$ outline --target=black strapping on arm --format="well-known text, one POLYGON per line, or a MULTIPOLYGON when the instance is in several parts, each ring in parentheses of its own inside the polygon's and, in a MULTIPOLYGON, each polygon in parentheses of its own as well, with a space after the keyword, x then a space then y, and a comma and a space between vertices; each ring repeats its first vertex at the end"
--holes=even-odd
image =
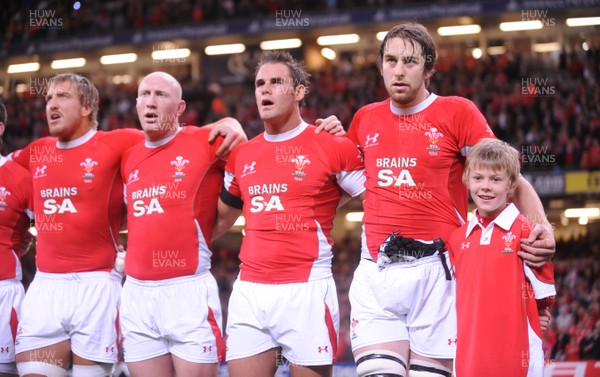
POLYGON ((224 185, 223 186, 220 195, 220 199, 226 204, 237 209, 243 209, 243 201, 239 198, 235 196, 228 192, 224 185))

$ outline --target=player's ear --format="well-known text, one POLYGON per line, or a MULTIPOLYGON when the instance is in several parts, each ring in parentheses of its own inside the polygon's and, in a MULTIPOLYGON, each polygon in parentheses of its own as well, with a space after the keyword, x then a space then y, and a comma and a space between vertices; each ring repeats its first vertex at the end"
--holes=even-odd
POLYGON ((510 184, 508 192, 508 198, 512 198, 513 197, 518 186, 518 181, 512 181, 514 182, 510 182, 510 184))
POLYGON ((298 101, 302 101, 304 98, 306 94, 306 88, 304 85, 300 84, 296 86, 294 90, 295 92, 295 100, 298 101))
POLYGON ((424 81, 428 83, 433 75, 434 71, 433 70, 429 70, 429 71, 424 72, 424 81))
POLYGON ((81 111, 81 115, 84 117, 88 117, 90 116, 92 112, 92 108, 89 106, 83 106, 81 111))
POLYGON ((180 100, 179 105, 178 103, 177 115, 179 116, 185 111, 186 107, 186 102, 184 100, 180 100))

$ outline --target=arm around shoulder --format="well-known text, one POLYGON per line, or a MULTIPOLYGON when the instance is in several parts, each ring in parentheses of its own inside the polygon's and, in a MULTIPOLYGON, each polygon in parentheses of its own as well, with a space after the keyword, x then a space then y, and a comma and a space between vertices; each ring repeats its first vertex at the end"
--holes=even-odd
POLYGON ((515 203, 524 217, 535 225, 529 237, 521 240, 522 251, 518 253, 530 267, 539 267, 551 259, 556 250, 556 243, 554 238, 553 229, 546 217, 542 203, 532 185, 525 179, 521 176, 519 179, 519 184, 515 192, 515 203))
POLYGON ((233 149, 237 145, 247 141, 247 137, 240 123, 235 118, 227 117, 205 126, 206 127, 211 129, 208 140, 209 144, 213 144, 218 136, 223 137, 223 141, 216 153, 219 158, 226 158, 233 149))

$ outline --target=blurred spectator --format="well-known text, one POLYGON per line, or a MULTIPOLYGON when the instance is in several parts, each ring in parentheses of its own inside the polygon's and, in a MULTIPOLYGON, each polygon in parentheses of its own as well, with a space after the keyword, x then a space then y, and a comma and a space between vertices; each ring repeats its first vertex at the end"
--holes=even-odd
POLYGON ((586 145, 586 147, 582 157, 581 164, 581 168, 586 169, 596 169, 600 168, 600 143, 598 137, 594 137, 591 142, 589 146, 586 145))
POLYGON ((580 343, 579 358, 581 360, 600 360, 600 320, 598 320, 595 325, 593 330, 582 339, 580 343))

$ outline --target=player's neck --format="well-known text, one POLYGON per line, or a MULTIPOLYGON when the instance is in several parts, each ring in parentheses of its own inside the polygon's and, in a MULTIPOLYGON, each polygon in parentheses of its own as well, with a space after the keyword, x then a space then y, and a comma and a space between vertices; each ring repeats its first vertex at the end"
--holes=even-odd
POLYGON ((290 131, 294 129, 303 121, 299 113, 292 113, 291 116, 286 119, 280 120, 272 119, 274 120, 265 120, 264 123, 265 132, 270 135, 276 135, 285 133, 290 131))
POLYGON ((485 228, 501 214, 506 207, 506 203, 505 205, 501 207, 501 209, 493 213, 486 213, 480 214, 479 208, 475 214, 479 223, 485 228))
POLYGON ((144 135, 147 142, 154 143, 160 142, 166 139, 172 138, 176 134, 180 128, 178 124, 175 124, 164 127, 164 129, 156 132, 148 131, 144 132, 144 135))
POLYGON ((392 100, 392 105, 397 108, 403 110, 410 109, 421 104, 422 103, 430 96, 430 92, 423 86, 419 91, 415 97, 415 98, 410 101, 411 102, 401 103, 397 103, 396 101, 392 100))
POLYGON ((90 123, 83 121, 77 128, 73 133, 62 133, 56 136, 59 142, 66 143, 76 140, 87 134, 91 130, 93 129, 90 123))

